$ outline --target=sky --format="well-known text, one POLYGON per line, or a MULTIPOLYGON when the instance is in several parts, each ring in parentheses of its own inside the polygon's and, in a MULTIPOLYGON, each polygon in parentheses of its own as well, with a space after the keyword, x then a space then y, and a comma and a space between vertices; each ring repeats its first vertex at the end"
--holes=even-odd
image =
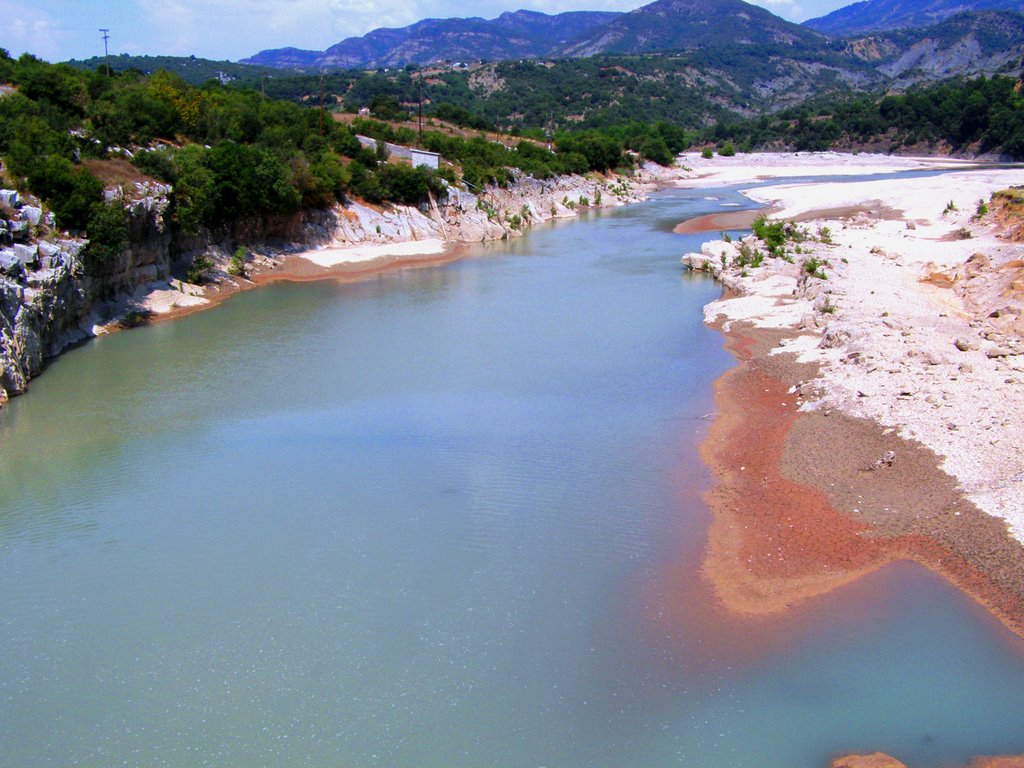
MULTIPOLYGON (((100 28, 108 28, 110 54, 194 55, 201 58, 238 60, 267 48, 293 47, 322 50, 347 37, 362 35, 377 27, 401 27, 425 18, 445 18, 470 15, 493 18, 503 12, 522 8, 552 13, 574 10, 631 10, 645 4, 645 0, 477 0, 471 5, 461 0, 32 0, 0 0, 0 46, 16 57, 25 51, 52 62, 104 54, 100 28)), ((799 22, 847 4, 847 0, 754 0, 758 4, 787 19, 799 22)))

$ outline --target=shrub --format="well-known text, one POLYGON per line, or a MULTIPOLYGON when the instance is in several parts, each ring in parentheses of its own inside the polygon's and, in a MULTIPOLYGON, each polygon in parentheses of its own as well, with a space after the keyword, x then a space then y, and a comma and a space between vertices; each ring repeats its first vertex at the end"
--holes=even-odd
POLYGON ((769 222, 766 216, 762 214, 752 223, 752 229, 755 235, 765 243, 771 253, 775 256, 781 255, 780 251, 787 238, 786 225, 784 221, 777 221, 769 222))
POLYGON ((736 155, 736 151, 732 142, 727 142, 719 149, 719 155, 725 157, 731 157, 736 155))
POLYGON ((244 246, 239 246, 235 251, 231 258, 227 271, 231 276, 246 278, 246 262, 249 256, 248 249, 244 246))
POLYGON ((204 284, 208 278, 208 272, 213 266, 213 262, 206 256, 201 254, 195 257, 187 272, 187 282, 198 285, 204 284))
POLYGON ((59 156, 51 155, 29 169, 28 177, 29 187, 47 203, 53 212, 60 227, 77 230, 86 229, 93 212, 94 207, 102 202, 103 185, 99 180, 85 169, 75 168, 69 160, 59 156))
POLYGON ((713 156, 713 151, 709 148, 705 147, 701 153, 701 157, 705 159, 711 159, 713 156))
POLYGON ((664 139, 660 136, 648 136, 641 144, 639 150, 641 155, 644 159, 655 163, 662 166, 671 166, 675 158, 664 139))
POLYGON ((87 226, 88 244, 81 254, 88 274, 96 275, 104 273, 114 259, 124 251, 129 242, 127 213, 119 202, 106 202, 94 205, 91 210, 87 226))

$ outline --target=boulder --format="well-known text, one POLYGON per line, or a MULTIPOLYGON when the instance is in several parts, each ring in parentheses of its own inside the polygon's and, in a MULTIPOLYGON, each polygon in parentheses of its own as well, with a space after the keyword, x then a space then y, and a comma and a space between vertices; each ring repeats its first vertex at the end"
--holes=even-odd
POLYGON ((957 337, 954 342, 955 346, 959 351, 964 352, 978 348, 978 343, 974 340, 962 337, 957 337))
POLYGON ((12 249, 3 249, 0 253, 0 273, 14 277, 20 274, 22 270, 22 265, 20 261, 14 253, 12 249))
POLYGON ((20 201, 20 197, 18 191, 7 189, 0 189, 0 203, 1 203, 13 209, 18 207, 20 201))
POLYGON ((837 758, 832 761, 832 768, 906 768, 905 764, 893 757, 884 753, 877 752, 872 754, 849 755, 837 758))
POLYGON ((38 251, 41 257, 48 258, 46 257, 52 258, 60 253, 60 248, 54 244, 44 240, 40 240, 38 243, 38 251))
POLYGON ((998 346, 987 349, 985 353, 988 358, 999 358, 1013 356, 1020 354, 1020 352, 1007 347, 998 346))
POLYGON ((28 222, 21 220, 15 220, 10 222, 9 228, 11 236, 14 241, 22 241, 28 238, 29 230, 29 226, 28 222))
POLYGON ((19 243, 13 246, 13 251, 15 256, 24 266, 29 267, 36 265, 38 262, 38 246, 34 244, 28 245, 19 243))
POLYGON ((31 226, 38 226, 42 220, 43 212, 41 208, 32 206, 25 206, 20 210, 21 220, 28 221, 31 226))

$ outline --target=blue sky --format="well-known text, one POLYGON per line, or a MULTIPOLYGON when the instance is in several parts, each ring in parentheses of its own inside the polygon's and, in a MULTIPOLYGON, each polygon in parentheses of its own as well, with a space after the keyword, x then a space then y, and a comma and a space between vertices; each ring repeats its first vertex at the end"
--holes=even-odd
MULTIPOLYGON (((643 0, 479 0, 472 4, 450 0, 32 0, 0 0, 0 45, 15 56, 27 51, 50 61, 89 57, 104 52, 99 27, 110 28, 110 53, 192 55, 207 58, 236 60, 266 48, 291 46, 321 50, 349 36, 360 35, 381 26, 404 26, 421 19, 471 15, 493 18, 504 11, 525 8, 551 13, 572 10, 630 10, 645 4, 643 0)), ((757 3, 790 20, 801 21, 847 4, 844 0, 757 0, 757 3)))

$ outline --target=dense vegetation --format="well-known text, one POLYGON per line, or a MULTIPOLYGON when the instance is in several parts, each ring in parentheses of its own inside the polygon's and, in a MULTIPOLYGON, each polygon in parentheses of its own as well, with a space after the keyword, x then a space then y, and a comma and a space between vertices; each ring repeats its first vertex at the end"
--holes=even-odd
MULTIPOLYGON (((115 57, 111 64, 118 69, 130 64, 143 71, 156 71, 162 66, 195 83, 197 72, 222 72, 236 78, 228 86, 243 90, 262 90, 268 98, 318 105, 322 86, 325 103, 353 112, 385 97, 409 108, 423 98, 426 114, 437 114, 440 109, 460 109, 465 125, 476 128, 492 126, 508 131, 605 129, 637 121, 648 123, 664 121, 696 131, 718 120, 734 119, 738 111, 748 113, 780 100, 796 99, 793 78, 818 93, 849 92, 840 72, 871 73, 872 65, 822 43, 816 46, 748 44, 737 46, 713 46, 671 54, 609 55, 548 61, 532 60, 503 62, 465 68, 407 66, 386 71, 329 71, 321 75, 268 70, 246 65, 222 66, 222 62, 166 57, 115 57), (777 77, 788 85, 774 96, 765 87, 777 77)), ((102 67, 101 58, 81 63, 102 67)))
POLYGON ((880 98, 863 97, 832 102, 817 102, 753 120, 719 124, 706 132, 704 139, 721 144, 730 140, 746 149, 782 144, 798 150, 816 150, 873 146, 892 151, 906 146, 943 144, 954 151, 999 152, 1016 159, 1024 159, 1024 97, 1018 92, 1016 79, 998 76, 936 85, 900 95, 890 95, 880 98))
POLYGON ((187 83, 198 86, 212 79, 242 80, 259 83, 261 76, 272 78, 281 74, 280 70, 269 67, 238 63, 225 60, 213 60, 192 56, 132 56, 128 54, 119 54, 106 58, 99 56, 83 60, 68 60, 67 65, 85 71, 104 71, 108 63, 113 71, 119 72, 133 70, 145 74, 150 74, 163 70, 177 74, 187 83))
MULTIPOLYGON (((125 221, 120 206, 103 203, 103 183, 86 168, 86 161, 127 155, 142 173, 173 184, 170 219, 184 233, 230 226, 241 220, 267 221, 356 196, 372 202, 394 201, 413 205, 443 191, 443 180, 456 182, 454 168, 447 166, 439 173, 388 161, 385 151, 363 148, 355 136, 358 131, 394 143, 414 144, 414 133, 374 120, 358 120, 352 127, 295 102, 266 99, 260 90, 245 90, 208 80, 201 88, 189 85, 181 77, 161 71, 148 75, 132 70, 112 74, 49 64, 26 54, 16 61, 0 50, 0 81, 15 84, 16 92, 0 98, 0 152, 11 181, 40 196, 54 213, 60 227, 89 233, 93 258, 101 261, 123 244, 125 221)), ((464 181, 478 188, 488 183, 507 184, 515 167, 540 178, 628 166, 627 148, 660 162, 669 162, 686 140, 685 134, 667 124, 649 127, 637 124, 627 131, 559 133, 552 150, 526 138, 510 149, 479 136, 466 138, 429 130, 422 138, 423 145, 462 167, 464 181)), ((400 101, 375 89, 371 77, 361 92, 384 118, 406 117, 400 101)), ((479 118, 464 108, 445 102, 433 112, 467 126, 483 126, 479 118)))

